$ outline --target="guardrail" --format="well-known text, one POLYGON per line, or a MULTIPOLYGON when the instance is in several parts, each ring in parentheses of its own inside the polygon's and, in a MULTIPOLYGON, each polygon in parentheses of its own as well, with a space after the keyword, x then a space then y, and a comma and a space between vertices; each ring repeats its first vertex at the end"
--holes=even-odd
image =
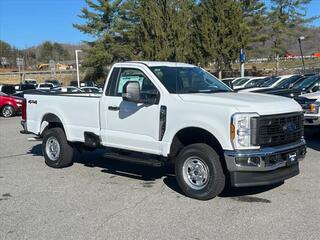
MULTIPOLYGON (((24 71, 22 72, 21 70, 20 74, 17 70, 17 72, 0 72, 0 75, 9 76, 13 76, 21 74, 25 75, 30 74, 52 74, 52 71, 24 71)), ((75 69, 72 69, 68 70, 56 70, 55 73, 58 74, 69 74, 76 73, 76 71, 75 69)))

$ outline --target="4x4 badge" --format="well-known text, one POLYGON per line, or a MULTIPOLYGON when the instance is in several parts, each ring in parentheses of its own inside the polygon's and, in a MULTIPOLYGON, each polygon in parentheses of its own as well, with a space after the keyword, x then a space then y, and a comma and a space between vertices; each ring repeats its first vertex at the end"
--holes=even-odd
POLYGON ((37 100, 29 100, 28 103, 31 104, 37 104, 37 100))

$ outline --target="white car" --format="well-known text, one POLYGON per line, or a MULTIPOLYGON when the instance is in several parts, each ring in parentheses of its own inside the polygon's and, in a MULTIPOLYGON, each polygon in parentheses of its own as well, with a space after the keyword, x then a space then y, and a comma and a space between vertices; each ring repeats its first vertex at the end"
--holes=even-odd
POLYGON ((236 78, 232 81, 233 87, 233 88, 237 87, 238 88, 242 88, 242 86, 243 86, 253 77, 248 76, 246 77, 242 77, 236 78))
POLYGON ((80 89, 85 92, 90 93, 102 93, 102 89, 95 87, 81 87, 80 89))
POLYGON ((265 82, 262 83, 257 86, 259 87, 255 87, 245 86, 249 88, 246 89, 243 89, 239 91, 242 92, 253 92, 257 90, 269 89, 274 88, 280 84, 284 81, 292 77, 294 77, 297 75, 285 75, 281 76, 275 77, 270 77, 266 78, 265 82))
POLYGON ((50 90, 55 86, 51 83, 40 83, 38 84, 36 89, 43 90, 50 90))
POLYGON ((85 92, 80 89, 76 87, 72 86, 64 86, 62 87, 57 87, 50 90, 54 92, 70 93, 78 93, 85 92))
POLYGON ((303 159, 306 153, 306 145, 303 135, 303 125, 299 124, 303 117, 301 106, 294 100, 272 95, 249 93, 236 93, 207 71, 194 65, 172 62, 135 62, 115 63, 110 71, 104 87, 103 94, 93 95, 89 93, 77 94, 32 93, 25 95, 26 101, 22 110, 22 125, 25 131, 43 138, 42 147, 45 163, 54 168, 63 168, 73 164, 73 147, 88 149, 109 148, 107 158, 157 166, 170 163, 174 165, 176 178, 181 190, 189 197, 205 200, 210 199, 220 194, 225 187, 226 179, 230 179, 232 186, 241 187, 266 185, 280 182, 299 174, 299 160, 303 159))
POLYGON ((253 86, 259 82, 261 82, 263 80, 269 78, 267 77, 250 77, 248 80, 243 83, 241 82, 243 84, 239 84, 235 86, 234 87, 235 90, 245 88, 249 88, 253 86))

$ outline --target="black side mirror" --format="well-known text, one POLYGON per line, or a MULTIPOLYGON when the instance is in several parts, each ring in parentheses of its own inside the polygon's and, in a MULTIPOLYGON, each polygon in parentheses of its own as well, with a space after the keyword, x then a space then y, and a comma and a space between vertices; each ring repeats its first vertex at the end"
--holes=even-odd
POLYGON ((123 91, 122 96, 123 100, 132 102, 139 103, 141 102, 140 95, 140 85, 138 81, 127 81, 123 87, 123 91))
POLYGON ((319 86, 314 86, 311 91, 314 92, 320 91, 319 90, 319 86))

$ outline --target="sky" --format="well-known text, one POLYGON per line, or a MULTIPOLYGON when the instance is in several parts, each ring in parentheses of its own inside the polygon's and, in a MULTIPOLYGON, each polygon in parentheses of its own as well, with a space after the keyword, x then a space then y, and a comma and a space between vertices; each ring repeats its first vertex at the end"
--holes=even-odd
MULTIPOLYGON (((83 41, 92 40, 90 36, 83 34, 72 26, 73 23, 83 23, 83 20, 78 17, 81 12, 81 8, 87 5, 84 0, 0 0, 0 40, 6 41, 10 44, 21 49, 30 47, 41 43, 47 40, 62 43, 79 44, 83 41)), ((309 17, 319 15, 320 13, 320 0, 313 0, 307 7, 307 14, 309 17)), ((320 18, 312 24, 320 27, 320 18)), ((268 6, 270 1, 271 0, 265 0, 268 6)))

